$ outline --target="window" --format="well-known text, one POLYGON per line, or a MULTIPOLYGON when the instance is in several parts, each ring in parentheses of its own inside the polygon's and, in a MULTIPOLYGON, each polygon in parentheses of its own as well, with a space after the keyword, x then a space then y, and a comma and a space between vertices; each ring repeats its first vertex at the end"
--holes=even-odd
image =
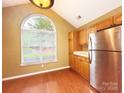
POLYGON ((35 64, 51 62, 55 62, 57 61, 56 58, 56 31, 55 27, 53 23, 48 17, 38 14, 35 14, 30 16, 29 16, 25 19, 24 20, 22 23, 21 28, 21 60, 22 58, 21 63, 22 65, 26 65, 35 64))

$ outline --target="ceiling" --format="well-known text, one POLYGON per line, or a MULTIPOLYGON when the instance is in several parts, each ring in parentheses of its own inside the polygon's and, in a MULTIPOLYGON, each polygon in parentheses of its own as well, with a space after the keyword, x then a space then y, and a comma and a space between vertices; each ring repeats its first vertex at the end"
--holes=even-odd
MULTIPOLYGON (((52 10, 53 10, 62 17, 75 27, 77 28, 95 19, 116 8, 120 6, 121 6, 121 0, 55 0, 54 4, 52 8, 52 10)), ((3 7, 6 7, 13 6, 21 4, 30 3, 29 0, 3 0, 3 7)))

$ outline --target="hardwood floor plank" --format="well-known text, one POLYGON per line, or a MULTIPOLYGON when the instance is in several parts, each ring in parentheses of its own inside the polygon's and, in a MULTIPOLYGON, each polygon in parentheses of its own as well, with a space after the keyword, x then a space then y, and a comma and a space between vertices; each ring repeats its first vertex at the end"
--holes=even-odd
POLYGON ((92 89, 89 85, 89 82, 88 82, 84 79, 78 74, 72 70, 70 69, 63 69, 65 70, 56 71, 48 73, 41 74, 33 76, 23 78, 7 81, 2 82, 2 85, 3 93, 97 93, 96 91, 92 89))

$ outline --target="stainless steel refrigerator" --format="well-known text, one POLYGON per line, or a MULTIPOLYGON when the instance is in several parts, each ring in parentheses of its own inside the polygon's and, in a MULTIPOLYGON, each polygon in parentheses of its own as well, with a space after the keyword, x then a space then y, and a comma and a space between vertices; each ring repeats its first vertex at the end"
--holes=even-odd
POLYGON ((89 50, 90 68, 90 85, 94 88, 101 93, 121 93, 121 26, 117 26, 115 27, 114 27, 90 34, 89 39, 89 50))

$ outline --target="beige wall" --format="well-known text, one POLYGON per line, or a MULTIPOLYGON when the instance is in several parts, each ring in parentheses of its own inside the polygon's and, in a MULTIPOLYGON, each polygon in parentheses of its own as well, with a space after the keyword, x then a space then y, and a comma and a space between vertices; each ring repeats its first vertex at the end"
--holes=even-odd
POLYGON ((3 78, 13 76, 24 74, 32 72, 36 72, 38 71, 50 69, 67 66, 69 65, 68 60, 68 32, 74 30, 75 28, 59 16, 56 13, 49 9, 47 10, 40 9, 31 4, 24 4, 26 5, 21 5, 13 7, 3 8, 3 32, 2 30, 3 38, 3 64, 2 62, 3 68, 3 78), (20 27, 21 23, 26 16, 33 14, 38 14, 36 13, 41 14, 48 16, 55 24, 57 32, 57 56, 58 62, 45 64, 45 65, 42 69, 41 64, 37 65, 25 66, 20 66, 21 60, 21 54, 20 41, 21 43, 20 36, 20 27))

